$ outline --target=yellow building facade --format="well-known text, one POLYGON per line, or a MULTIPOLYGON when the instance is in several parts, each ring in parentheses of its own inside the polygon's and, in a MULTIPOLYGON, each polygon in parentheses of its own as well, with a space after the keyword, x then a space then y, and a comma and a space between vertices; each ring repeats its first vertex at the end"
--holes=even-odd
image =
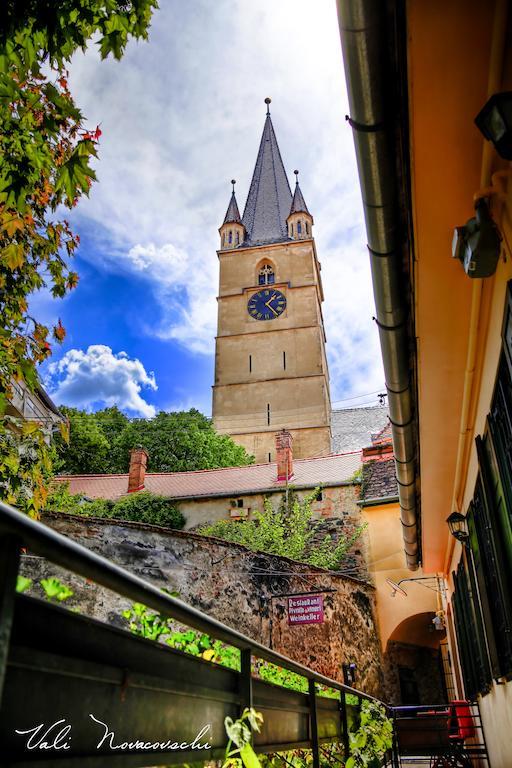
POLYGON ((327 455, 330 451, 330 397, 322 309, 323 295, 319 261, 312 232, 313 222, 298 183, 298 172, 293 196, 284 168, 268 110, 255 168, 243 216, 239 212, 234 189, 224 221, 220 228, 218 318, 213 395, 213 420, 217 431, 229 435, 255 457, 257 463, 275 461, 275 432, 284 428, 292 433, 295 458, 327 455))
MULTIPOLYGON (((340 1, 340 22, 351 110, 377 304, 390 314, 401 314, 402 326, 390 323, 380 330, 395 446, 412 469, 408 504, 404 503, 404 488, 400 488, 399 510, 404 525, 403 538, 410 568, 420 568, 442 580, 440 595, 453 673, 454 698, 472 700, 479 706, 491 768, 510 768, 512 761, 512 469, 511 457, 512 433, 512 168, 512 12, 508 0, 462 0, 390 3, 391 13, 384 20, 377 3, 340 1), (395 270, 400 291, 384 291, 375 259, 387 259, 388 272, 395 270), (389 387, 400 365, 400 354, 406 362, 406 390, 389 387), (399 85, 392 94, 388 87, 391 72, 399 85), (402 418, 400 407, 408 409, 409 419, 402 418)), ((385 636, 394 619, 386 613, 380 617, 385 636)))

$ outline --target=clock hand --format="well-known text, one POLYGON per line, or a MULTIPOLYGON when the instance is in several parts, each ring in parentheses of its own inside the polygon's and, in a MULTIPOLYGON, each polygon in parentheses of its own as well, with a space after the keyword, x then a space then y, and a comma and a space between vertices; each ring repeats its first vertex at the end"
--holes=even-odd
POLYGON ((265 306, 266 306, 273 312, 276 317, 278 316, 278 314, 274 309, 269 303, 266 303, 265 306))

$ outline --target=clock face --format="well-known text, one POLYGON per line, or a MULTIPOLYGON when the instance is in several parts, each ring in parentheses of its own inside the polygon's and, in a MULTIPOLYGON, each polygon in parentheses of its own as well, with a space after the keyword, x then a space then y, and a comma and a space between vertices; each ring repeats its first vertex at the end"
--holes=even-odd
POLYGON ((286 297, 281 291, 273 289, 262 289, 251 296, 248 302, 248 311, 251 317, 257 320, 271 320, 280 316, 284 311, 286 307, 286 297))

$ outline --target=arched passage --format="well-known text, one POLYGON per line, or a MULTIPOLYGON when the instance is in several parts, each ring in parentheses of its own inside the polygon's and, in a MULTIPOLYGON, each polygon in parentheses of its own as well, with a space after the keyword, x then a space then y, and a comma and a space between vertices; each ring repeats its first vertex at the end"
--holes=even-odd
POLYGON ((407 617, 396 626, 390 635, 384 655, 384 670, 386 699, 396 705, 410 705, 441 704, 447 701, 443 645, 446 641, 446 632, 435 628, 433 621, 436 614, 432 612, 423 612, 407 617))

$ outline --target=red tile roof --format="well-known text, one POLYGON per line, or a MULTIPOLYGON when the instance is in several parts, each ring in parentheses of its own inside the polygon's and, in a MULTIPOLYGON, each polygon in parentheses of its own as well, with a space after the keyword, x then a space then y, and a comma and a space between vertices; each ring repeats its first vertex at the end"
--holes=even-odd
MULTIPOLYGON (((174 498, 193 498, 232 495, 254 492, 265 492, 282 489, 285 485, 284 481, 277 482, 277 463, 267 463, 247 466, 175 473, 146 473, 145 489, 156 494, 174 498)), ((313 488, 319 485, 326 486, 339 485, 349 482, 353 475, 361 467, 361 452, 356 452, 304 459, 294 459, 294 475, 289 482, 296 488, 313 488)), ((82 494, 90 498, 116 499, 126 494, 128 485, 128 474, 116 475, 69 475, 57 477, 57 481, 69 483, 69 491, 73 494, 82 494)))

